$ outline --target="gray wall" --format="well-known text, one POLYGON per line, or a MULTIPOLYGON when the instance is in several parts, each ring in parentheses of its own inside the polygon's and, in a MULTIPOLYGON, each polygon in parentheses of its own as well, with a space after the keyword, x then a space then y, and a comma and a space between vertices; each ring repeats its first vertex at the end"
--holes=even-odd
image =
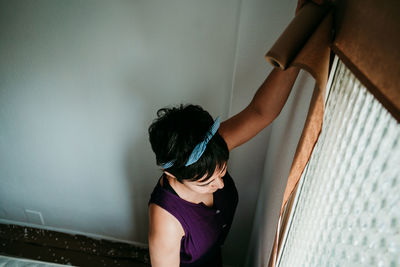
POLYGON ((273 243, 275 236, 278 219, 284 191, 295 151, 303 129, 309 106, 315 81, 308 73, 301 71, 291 94, 285 106, 280 115, 270 126, 271 130, 268 142, 268 148, 266 152, 265 163, 261 181, 258 188, 259 190, 256 207, 256 211, 253 218, 253 227, 247 257, 246 266, 265 266, 268 262, 273 243))
MULTIPOLYGON (((278 1, 252 0, 244 0, 242 3, 238 37, 238 47, 236 57, 232 102, 230 114, 235 114, 244 108, 252 98, 257 89, 272 69, 271 65, 266 63, 264 55, 287 25, 293 16, 297 1, 293 0, 278 1)), ((239 189, 240 200, 235 220, 226 247, 230 257, 246 258, 247 253, 253 257, 258 256, 254 247, 247 248, 250 242, 254 243, 259 240, 263 240, 263 235, 251 238, 252 228, 264 227, 254 222, 255 211, 257 206, 258 196, 263 181, 272 177, 264 177, 265 161, 267 153, 271 148, 269 139, 273 129, 272 124, 250 141, 233 151, 230 160, 230 170, 239 189)), ((244 265, 242 260, 239 266, 244 265)))
MULTIPOLYGON (((248 104, 256 90, 271 69, 262 57, 294 14, 295 0, 228 0, 76 1, 49 1, 0 1, 0 221, 24 224, 37 223, 37 217, 26 214, 25 210, 39 211, 43 216, 45 228, 143 243, 147 243, 147 203, 150 193, 160 174, 147 139, 147 128, 154 117, 157 109, 170 104, 189 103, 200 104, 212 114, 225 118, 238 112, 248 104)), ((259 190, 263 175, 269 132, 269 128, 253 140, 234 151, 231 156, 230 171, 240 191, 240 202, 233 227, 224 249, 227 263, 233 266, 242 266, 247 254, 259 190)))

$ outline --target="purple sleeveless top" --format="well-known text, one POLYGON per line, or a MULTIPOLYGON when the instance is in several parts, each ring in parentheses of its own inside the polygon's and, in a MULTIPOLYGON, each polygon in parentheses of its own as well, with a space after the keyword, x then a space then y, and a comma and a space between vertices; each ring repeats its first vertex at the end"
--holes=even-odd
POLYGON ((220 246, 224 243, 226 237, 229 231, 238 202, 238 193, 233 180, 227 172, 223 178, 225 187, 213 193, 214 199, 212 207, 208 207, 203 203, 197 204, 189 202, 180 198, 168 184, 168 180, 164 178, 162 187, 159 181, 153 191, 149 203, 154 203, 166 210, 176 218, 181 224, 184 230, 185 234, 181 241, 180 258, 180 266, 222 266, 220 246))

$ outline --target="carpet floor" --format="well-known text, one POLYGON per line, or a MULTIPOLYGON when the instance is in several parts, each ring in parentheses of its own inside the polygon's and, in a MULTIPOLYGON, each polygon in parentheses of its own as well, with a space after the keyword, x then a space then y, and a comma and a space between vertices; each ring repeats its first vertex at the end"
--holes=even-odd
POLYGON ((150 266, 149 254, 148 249, 135 246, 127 243, 115 242, 102 239, 100 240, 91 238, 81 235, 74 235, 41 229, 5 224, 0 224, 0 254, 4 255, 56 263, 60 264, 78 266, 116 266, 145 267, 150 266))

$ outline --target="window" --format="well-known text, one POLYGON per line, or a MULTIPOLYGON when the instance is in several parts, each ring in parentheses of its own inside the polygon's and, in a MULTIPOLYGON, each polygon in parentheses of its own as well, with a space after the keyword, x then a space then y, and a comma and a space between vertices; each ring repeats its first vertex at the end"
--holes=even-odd
POLYGON ((321 134, 305 171, 300 181, 281 252, 278 258, 278 267, 305 266, 400 266, 400 128, 397 122, 351 73, 344 64, 336 59, 329 95, 326 102, 326 106, 321 134))

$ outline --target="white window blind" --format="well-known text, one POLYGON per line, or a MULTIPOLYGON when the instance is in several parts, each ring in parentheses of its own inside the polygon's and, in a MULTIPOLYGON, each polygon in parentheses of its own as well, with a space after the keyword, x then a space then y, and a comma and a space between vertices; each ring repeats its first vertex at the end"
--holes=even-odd
POLYGON ((339 60, 337 64, 326 105, 322 130, 301 182, 282 251, 279 257, 278 266, 282 267, 305 266, 352 266, 400 266, 400 125, 365 88, 339 60))

